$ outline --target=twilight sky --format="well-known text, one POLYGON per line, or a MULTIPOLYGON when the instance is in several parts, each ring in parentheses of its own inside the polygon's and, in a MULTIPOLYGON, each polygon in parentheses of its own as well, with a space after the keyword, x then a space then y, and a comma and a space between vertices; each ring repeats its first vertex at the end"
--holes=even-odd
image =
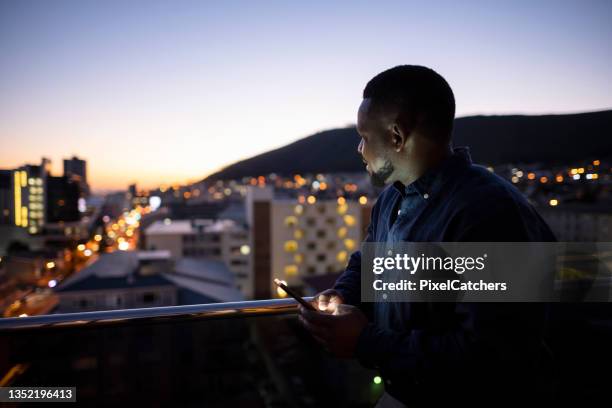
POLYGON ((447 79, 456 94, 458 117, 472 114, 543 113, 568 113, 612 108, 612 1, 528 1, 434 2, 246 1, 0 1, 0 168, 11 168, 26 163, 38 163, 43 155, 53 160, 55 173, 61 173, 61 158, 75 154, 88 160, 90 184, 95 189, 125 188, 133 180, 146 187, 198 179, 227 164, 288 143, 320 130, 354 123, 364 84, 376 73, 398 64, 430 65, 447 79))

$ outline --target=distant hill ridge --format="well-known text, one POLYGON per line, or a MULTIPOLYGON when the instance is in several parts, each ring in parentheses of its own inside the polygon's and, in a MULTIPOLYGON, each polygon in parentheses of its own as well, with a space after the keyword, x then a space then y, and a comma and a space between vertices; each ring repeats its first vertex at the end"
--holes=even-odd
MULTIPOLYGON (((455 119, 454 146, 470 146, 473 160, 477 163, 492 165, 507 163, 525 163, 564 164, 590 158, 612 157, 612 110, 572 114, 530 116, 526 115, 472 116, 455 119)), ((209 176, 204 180, 237 179, 244 177, 271 174, 287 175, 302 173, 354 172, 365 171, 364 166, 356 150, 359 140, 355 127, 348 127, 323 131, 274 150, 234 163, 209 176)))

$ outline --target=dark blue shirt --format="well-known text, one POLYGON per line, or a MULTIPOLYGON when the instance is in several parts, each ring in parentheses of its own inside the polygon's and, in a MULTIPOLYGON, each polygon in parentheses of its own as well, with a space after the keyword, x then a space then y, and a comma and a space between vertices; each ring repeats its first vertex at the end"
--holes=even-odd
MULTIPOLYGON (((430 389, 442 385, 447 389, 460 386, 461 382, 457 377, 464 378, 469 372, 481 381, 488 381, 492 377, 505 378, 517 369, 524 374, 530 364, 536 364, 541 342, 540 335, 544 315, 542 305, 534 304, 465 303, 461 304, 435 303, 416 303, 400 305, 406 309, 399 327, 392 330, 377 323, 374 318, 379 308, 389 306, 382 303, 362 303, 360 299, 361 253, 357 251, 351 255, 346 271, 338 278, 334 287, 344 298, 347 303, 361 307, 371 321, 359 337, 356 356, 365 366, 379 369, 385 381, 386 390, 400 400, 417 402, 421 397, 431 402, 430 389), (503 372, 503 376, 494 376, 491 370, 503 372), (483 372, 487 372, 486 378, 480 378, 483 372)), ((553 233, 526 198, 510 183, 481 166, 473 164, 467 147, 454 148, 452 155, 406 187, 398 181, 387 187, 380 195, 372 210, 371 221, 365 241, 378 242, 527 242, 556 241, 553 233)))

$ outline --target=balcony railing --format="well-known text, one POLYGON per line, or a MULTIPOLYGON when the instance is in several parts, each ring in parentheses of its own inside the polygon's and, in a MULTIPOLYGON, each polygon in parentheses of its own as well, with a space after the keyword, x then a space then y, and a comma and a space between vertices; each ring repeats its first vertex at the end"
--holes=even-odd
POLYGON ((292 299, 272 299, 253 301, 74 313, 0 319, 0 386, 76 386, 77 402, 99 406, 126 405, 138 406, 275 407, 287 406, 298 407, 371 407, 382 393, 384 385, 376 379, 377 372, 363 368, 355 361, 337 359, 325 352, 301 326, 296 317, 296 302, 292 299))
MULTIPOLYGON (((6 318, 0 318, 0 333, 13 330, 73 327, 92 327, 116 324, 177 322, 181 320, 200 319, 208 319, 218 317, 247 317, 267 315, 296 313, 297 303, 294 299, 274 299, 218 303, 160 307, 126 309, 43 315, 37 316, 6 318)), ((313 298, 304 298, 308 300, 313 298)))

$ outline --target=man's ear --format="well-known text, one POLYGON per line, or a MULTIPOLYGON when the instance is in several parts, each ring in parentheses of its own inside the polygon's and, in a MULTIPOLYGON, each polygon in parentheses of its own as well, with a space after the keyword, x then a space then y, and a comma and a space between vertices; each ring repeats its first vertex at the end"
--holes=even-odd
POLYGON ((394 123, 391 127, 392 139, 393 148, 396 152, 400 152, 404 147, 406 143, 407 138, 407 134, 402 130, 398 123, 394 123))

